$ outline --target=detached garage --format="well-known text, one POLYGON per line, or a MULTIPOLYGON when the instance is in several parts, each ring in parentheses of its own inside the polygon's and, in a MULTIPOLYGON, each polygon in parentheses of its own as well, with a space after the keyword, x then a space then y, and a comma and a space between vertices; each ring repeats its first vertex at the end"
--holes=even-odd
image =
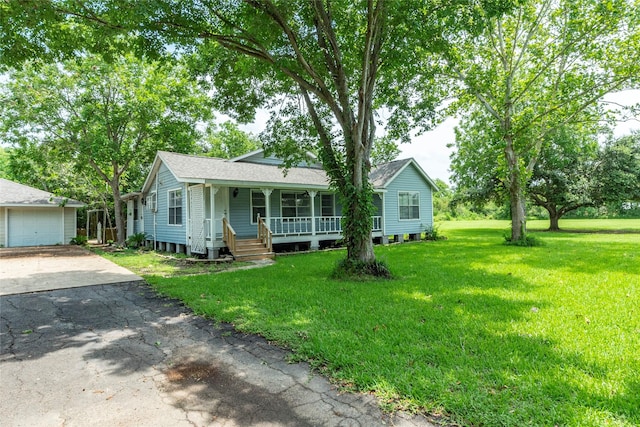
POLYGON ((68 244, 72 238, 76 237, 77 221, 77 208, 85 206, 84 204, 75 200, 59 197, 55 197, 50 193, 4 179, 0 179, 0 246, 5 247, 34 246, 64 244, 68 244))

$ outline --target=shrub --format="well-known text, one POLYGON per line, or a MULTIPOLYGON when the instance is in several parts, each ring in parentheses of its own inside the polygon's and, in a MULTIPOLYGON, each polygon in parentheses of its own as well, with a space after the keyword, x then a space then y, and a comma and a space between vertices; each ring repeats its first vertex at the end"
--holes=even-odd
POLYGON ((505 241, 505 245, 511 246, 530 247, 543 246, 543 241, 531 235, 523 234, 520 240, 514 241, 511 240, 510 230, 509 233, 505 233, 504 236, 505 241))
POLYGON ((446 237, 440 234, 439 229, 435 224, 433 225, 427 226, 425 229, 425 240, 433 241, 442 240, 446 240, 446 237))
POLYGON ((87 245, 88 241, 88 240, 87 236, 79 235, 70 240, 70 244, 75 245, 83 246, 87 245))
POLYGON ((144 245, 144 244, 147 239, 147 235, 143 232, 139 232, 141 233, 136 233, 128 237, 126 241, 126 246, 130 248, 138 248, 144 245))

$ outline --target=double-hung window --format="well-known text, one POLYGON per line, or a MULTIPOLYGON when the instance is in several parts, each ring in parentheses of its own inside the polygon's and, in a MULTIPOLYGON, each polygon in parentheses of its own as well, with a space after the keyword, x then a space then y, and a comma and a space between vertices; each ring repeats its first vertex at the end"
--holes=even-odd
POLYGON ((311 207, 309 194, 305 192, 283 192, 281 195, 281 199, 282 217, 307 217, 311 216, 311 207))
POLYGON ((420 192, 398 192, 399 218, 401 220, 411 220, 420 219, 420 192))
POLYGON ((251 222, 253 224, 257 222, 258 214, 262 218, 266 218, 266 199, 265 195, 262 191, 258 190, 251 190, 251 209, 252 213, 251 222))
POLYGON ((176 190, 172 190, 168 192, 168 225, 182 225, 182 192, 181 188, 176 190))
POLYGON ((152 192, 147 196, 146 201, 146 205, 148 209, 152 212, 156 212, 157 210, 157 194, 156 192, 152 192))
POLYGON ((334 194, 322 193, 320 197, 321 197, 321 216, 326 217, 330 217, 335 216, 335 198, 334 194))

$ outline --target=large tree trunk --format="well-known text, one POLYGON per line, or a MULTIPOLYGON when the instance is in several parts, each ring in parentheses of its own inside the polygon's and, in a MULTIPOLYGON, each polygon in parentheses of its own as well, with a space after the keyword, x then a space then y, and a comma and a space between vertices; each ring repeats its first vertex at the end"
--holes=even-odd
POLYGON ((115 222, 117 234, 117 245, 124 245, 125 241, 125 219, 123 209, 123 205, 120 192, 119 185, 119 181, 116 177, 109 183, 112 190, 114 200, 115 222))
POLYGON ((375 257, 371 232, 372 224, 371 216, 372 212, 372 192, 368 180, 367 160, 361 139, 356 135, 349 138, 355 141, 347 155, 352 155, 354 160, 346 162, 353 167, 352 174, 352 183, 353 187, 352 194, 348 198, 345 233, 347 244, 347 256, 348 260, 371 263, 375 262, 375 257))
POLYGON ((516 242, 522 240, 526 234, 526 201, 522 179, 522 174, 518 158, 514 150, 512 137, 508 134, 505 138, 506 143, 505 150, 505 156, 509 173, 509 192, 511 216, 511 242, 516 242))
POLYGON ((550 222, 549 231, 560 231, 559 224, 560 214, 556 211, 554 209, 554 212, 549 211, 549 216, 550 222))

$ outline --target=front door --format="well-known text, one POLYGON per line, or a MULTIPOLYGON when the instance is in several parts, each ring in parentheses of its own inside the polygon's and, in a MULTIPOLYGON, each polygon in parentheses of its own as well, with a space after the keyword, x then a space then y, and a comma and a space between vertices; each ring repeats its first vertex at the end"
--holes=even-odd
POLYGON ((191 229, 190 238, 191 252, 203 254, 206 253, 205 215, 204 196, 204 187, 201 185, 198 185, 189 187, 190 215, 190 225, 191 229))

